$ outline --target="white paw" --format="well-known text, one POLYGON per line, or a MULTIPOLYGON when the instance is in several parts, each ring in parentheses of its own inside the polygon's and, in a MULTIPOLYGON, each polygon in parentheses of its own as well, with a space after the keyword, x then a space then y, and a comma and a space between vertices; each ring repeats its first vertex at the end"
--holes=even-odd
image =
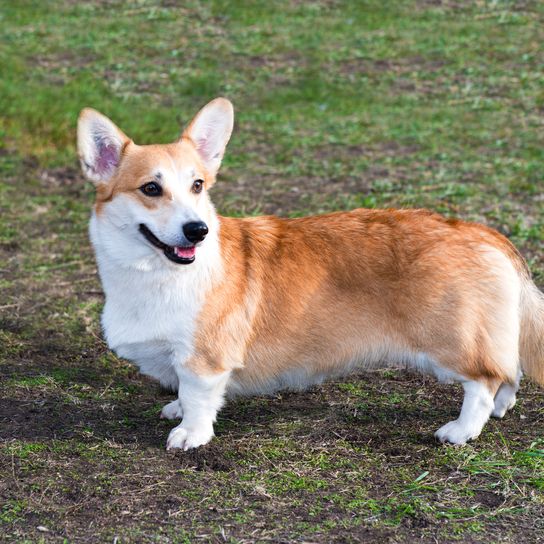
POLYGON ((446 424, 435 432, 435 436, 440 442, 445 443, 445 442, 458 445, 464 444, 469 440, 476 438, 480 433, 469 426, 464 425, 457 420, 455 420, 446 424))
POLYGON ((213 425, 204 425, 197 429, 189 429, 180 424, 171 431, 168 438, 166 448, 167 450, 176 449, 182 449, 185 451, 207 444, 214 436, 213 429, 213 425))
POLYGON ((160 414, 160 419, 167 419, 171 420, 176 419, 182 419, 183 413, 179 399, 176 399, 163 407, 160 414))
POLYGON ((516 397, 514 396, 513 398, 507 399, 500 398, 495 400, 495 405, 493 410, 490 416, 497 418, 503 418, 507 411, 511 409, 515 406, 516 402, 516 397))

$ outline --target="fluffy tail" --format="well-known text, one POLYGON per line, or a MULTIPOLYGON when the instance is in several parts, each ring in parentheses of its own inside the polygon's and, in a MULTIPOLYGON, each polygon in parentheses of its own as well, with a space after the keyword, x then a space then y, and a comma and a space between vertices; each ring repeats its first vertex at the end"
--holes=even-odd
POLYGON ((544 296, 532 282, 531 280, 526 280, 522 290, 521 305, 520 357, 521 361, 521 365, 524 373, 538 383, 544 386, 544 296))

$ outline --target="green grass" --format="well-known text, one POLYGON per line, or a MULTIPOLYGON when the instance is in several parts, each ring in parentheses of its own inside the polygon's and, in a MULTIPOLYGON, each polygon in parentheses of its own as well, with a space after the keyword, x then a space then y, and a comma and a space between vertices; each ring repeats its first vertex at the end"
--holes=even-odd
POLYGON ((233 401, 220 414, 215 442, 197 452, 169 455, 162 449, 172 423, 158 420, 158 411, 171 398, 109 351, 101 337, 99 317, 103 301, 86 230, 94 189, 81 178, 75 154, 75 126, 79 110, 90 105, 109 116, 138 143, 173 141, 198 108, 217 95, 228 96, 236 107, 236 128, 212 197, 220 212, 238 216, 271 212, 290 217, 356 207, 427 207, 445 214, 488 223, 510 237, 527 259, 538 284, 544 286, 544 52, 544 7, 537 1, 432 2, 427 0, 278 2, 4 1, 0 13, 0 516, 0 540, 19 542, 75 541, 162 542, 367 542, 539 542, 544 529, 544 412, 541 389, 524 384, 517 407, 502 422, 491 421, 478 441, 464 448, 438 447, 431 433, 457 413, 460 390, 390 370, 326 385, 306 393, 233 401))

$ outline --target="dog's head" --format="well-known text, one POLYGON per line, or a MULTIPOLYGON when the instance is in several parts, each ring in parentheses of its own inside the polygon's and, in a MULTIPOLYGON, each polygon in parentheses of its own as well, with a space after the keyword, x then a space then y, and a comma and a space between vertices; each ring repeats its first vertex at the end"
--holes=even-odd
POLYGON ((217 221, 207 191, 213 184, 233 128, 233 107, 226 98, 217 98, 208 104, 198 113, 177 142, 163 145, 137 145, 106 117, 92 109, 84 109, 78 118, 78 151, 84 175, 96 185, 95 218, 103 233, 100 242, 108 247, 128 265, 144 262, 157 262, 157 256, 179 265, 188 265, 194 261, 210 230, 217 228, 217 221))

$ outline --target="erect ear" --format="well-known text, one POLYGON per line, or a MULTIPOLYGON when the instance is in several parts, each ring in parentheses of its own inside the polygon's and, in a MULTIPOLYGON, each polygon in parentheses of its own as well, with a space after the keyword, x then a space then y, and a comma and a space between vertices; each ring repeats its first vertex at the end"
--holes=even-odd
POLYGON ((78 152, 83 172, 87 178, 96 183, 107 182, 113 175, 119 165, 123 148, 130 140, 115 124, 102 114, 90 108, 86 108, 81 111, 78 119, 77 138, 78 152))
POLYGON ((198 152, 206 168, 214 175, 217 173, 223 157, 226 146, 230 138, 232 131, 234 118, 233 107, 230 101, 224 98, 216 98, 202 108, 189 125, 182 135, 182 139, 186 138, 192 141, 198 152))

